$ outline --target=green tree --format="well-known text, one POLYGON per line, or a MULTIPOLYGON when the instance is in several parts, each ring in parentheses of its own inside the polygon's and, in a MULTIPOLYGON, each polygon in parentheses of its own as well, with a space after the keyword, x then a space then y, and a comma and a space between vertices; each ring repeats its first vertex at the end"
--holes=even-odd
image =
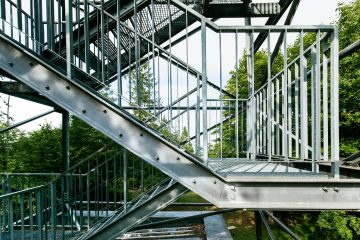
MULTIPOLYGON (((360 150, 360 134, 359 136, 360 128, 360 52, 358 51, 340 61, 340 84, 339 88, 340 100, 340 152, 341 156, 347 156, 360 150)), ((356 0, 348 4, 340 4, 338 8, 339 16, 338 22, 340 39, 339 40, 340 49, 343 49, 360 38, 360 0, 356 0)))
POLYGON ((61 150, 61 130, 50 125, 51 124, 46 123, 38 130, 27 134, 23 133, 18 137, 18 139, 11 144, 11 153, 8 157, 7 162, 7 171, 12 172, 59 172, 63 168, 61 150))

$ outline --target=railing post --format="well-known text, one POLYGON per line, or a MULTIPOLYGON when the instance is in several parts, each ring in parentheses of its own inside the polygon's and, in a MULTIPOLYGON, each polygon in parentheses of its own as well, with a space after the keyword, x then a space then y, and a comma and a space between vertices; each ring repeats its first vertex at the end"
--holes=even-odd
POLYGON ((335 26, 331 38, 331 86, 330 90, 331 92, 330 96, 331 96, 331 139, 331 153, 332 169, 332 173, 335 179, 339 179, 339 71, 339 47, 338 43, 339 35, 337 26, 335 26))
POLYGON ((200 77, 198 73, 197 75, 197 91, 196 89, 197 96, 196 101, 195 120, 195 150, 196 156, 199 156, 200 152, 200 77))
POLYGON ((5 29, 5 26, 4 21, 6 18, 6 13, 5 0, 0 0, 0 12, 1 24, 0 26, 2 31, 6 30, 5 29))
MULTIPOLYGON (((256 157, 256 103, 254 93, 255 89, 254 80, 254 45, 253 32, 249 33, 246 33, 246 49, 247 63, 248 85, 248 94, 249 98, 248 109, 249 112, 247 120, 247 124, 248 128, 247 133, 248 138, 247 142, 248 146, 248 157, 254 161, 256 157)), ((250 18, 245 18, 245 25, 251 25, 250 18)))
POLYGON ((124 184, 123 188, 124 194, 124 212, 127 212, 127 201, 128 181, 127 173, 128 157, 127 149, 123 148, 123 162, 124 166, 123 167, 124 181, 123 185, 124 184))
POLYGON ((13 240, 14 240, 14 222, 13 218, 14 214, 13 207, 13 202, 12 197, 9 197, 8 202, 8 206, 9 204, 8 209, 9 221, 9 225, 10 239, 13 240))
POLYGON ((52 239, 56 240, 56 230, 57 220, 56 222, 57 214, 57 209, 56 192, 56 184, 55 182, 51 182, 50 184, 51 202, 51 225, 52 223, 51 232, 52 230, 51 235, 52 239))
POLYGON ((300 124, 301 147, 300 156, 301 154, 301 160, 304 160, 308 158, 308 127, 307 94, 307 61, 304 55, 304 44, 303 39, 304 35, 302 30, 300 33, 300 119, 301 117, 300 124))
POLYGON ((36 189, 36 209, 37 221, 38 239, 42 239, 42 213, 43 215, 42 206, 42 195, 41 193, 42 189, 38 189, 37 191, 36 189))
POLYGON ((67 76, 70 80, 72 77, 72 73, 73 53, 73 33, 72 28, 73 30, 72 17, 72 1, 70 0, 65 0, 65 15, 66 25, 65 29, 66 33, 65 32, 66 40, 66 62, 67 72, 67 76))
POLYGON ((267 43, 267 85, 267 119, 266 117, 267 123, 266 122, 267 127, 267 131, 266 142, 267 150, 268 160, 271 161, 272 157, 273 138, 272 137, 274 133, 273 130, 273 100, 274 93, 273 89, 273 85, 271 81, 271 46, 270 31, 268 32, 267 43))
POLYGON ((285 32, 284 37, 283 43, 284 49, 283 47, 284 60, 284 64, 282 80, 282 155, 284 156, 284 160, 287 161, 288 159, 289 154, 288 139, 289 135, 288 134, 288 74, 287 53, 287 32, 285 32))
POLYGON ((203 109, 202 107, 203 123, 203 160, 205 165, 207 165, 208 161, 208 143, 207 122, 207 68, 206 55, 207 57, 206 50, 206 23, 204 19, 203 19, 201 23, 201 29, 202 61, 202 103, 203 109))

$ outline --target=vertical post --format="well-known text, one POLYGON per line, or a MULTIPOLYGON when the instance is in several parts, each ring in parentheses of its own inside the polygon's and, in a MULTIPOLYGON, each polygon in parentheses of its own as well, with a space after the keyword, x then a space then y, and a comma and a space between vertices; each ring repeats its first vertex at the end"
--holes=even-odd
POLYGON ((202 107, 203 125, 203 160, 206 166, 208 162, 208 143, 207 122, 207 77, 206 48, 206 24, 205 20, 202 20, 201 25, 201 29, 202 57, 202 101, 203 109, 202 107))
POLYGON ((273 144, 272 139, 273 132, 272 127, 273 123, 273 86, 271 80, 271 52, 270 35, 270 31, 269 29, 267 40, 267 85, 268 83, 267 90, 267 133, 266 140, 267 150, 268 160, 271 161, 272 157, 272 148, 273 144))
POLYGON ((127 201, 128 181, 127 173, 128 163, 128 156, 127 149, 124 148, 123 151, 123 166, 124 184, 124 189, 123 187, 124 195, 124 212, 127 212, 127 201))
MULTIPOLYGON (((23 192, 21 195, 20 193, 20 206, 21 222, 21 229, 22 239, 25 239, 25 228, 24 223, 25 225, 25 211, 24 207, 25 209, 24 203, 25 205, 25 199, 24 199, 25 197, 23 192)), ((24 185, 23 187, 20 189, 24 189, 24 185)), ((1 223, 0 225, 1 227, 1 223)), ((1 240, 1 236, 0 238, 1 240)))
POLYGON ((54 1, 52 0, 47 0, 46 3, 46 11, 47 37, 47 44, 48 48, 53 49, 54 49, 54 35, 55 37, 54 30, 55 29, 54 22, 54 1))
POLYGON ((67 73, 67 77, 71 79, 72 75, 72 66, 71 66, 73 62, 73 35, 72 28, 73 30, 72 21, 72 1, 70 0, 65 0, 65 16, 66 26, 65 28, 66 32, 65 37, 66 35, 66 61, 67 73))
POLYGON ((33 7, 34 15, 34 29, 36 44, 35 42, 36 50, 38 53, 41 49, 41 47, 38 43, 42 44, 43 42, 43 32, 42 25, 43 27, 42 18, 41 8, 42 8, 40 0, 34 0, 34 9, 33 7))
POLYGON ((331 93, 331 124, 331 153, 332 169, 332 173, 335 178, 339 179, 339 71, 339 49, 338 42, 339 36, 338 31, 338 27, 334 25, 334 30, 331 37, 331 85, 330 89, 331 93))
POLYGON ((69 114, 68 112, 64 110, 62 114, 62 154, 64 171, 68 169, 70 165, 69 154, 69 120, 70 122, 69 114))
POLYGON ((279 80, 277 77, 275 80, 275 85, 276 93, 275 100, 276 116, 276 127, 275 131, 276 135, 276 155, 280 155, 280 85, 279 80))
POLYGON ((197 92, 196 90, 197 96, 196 104, 195 117, 195 122, 196 120, 195 126, 195 130, 196 142, 195 146, 196 150, 196 156, 199 156, 200 152, 200 77, 198 73, 197 75, 197 92))
MULTIPOLYGON (((249 106, 249 112, 247 121, 248 123, 248 150, 250 159, 255 160, 256 156, 256 103, 254 95, 254 51, 253 32, 246 34, 246 46, 247 64, 248 84, 249 106)), ((250 18, 245 18, 245 25, 251 25, 251 21, 250 18)))
POLYGON ((271 140, 270 138, 271 144, 271 153, 272 155, 275 154, 275 128, 276 124, 275 119, 275 90, 276 92, 275 88, 274 81, 272 81, 270 82, 271 94, 271 129, 271 140))
POLYGON ((38 234, 38 239, 42 239, 42 213, 43 215, 42 208, 42 195, 41 193, 42 189, 36 191, 36 207, 37 213, 36 211, 37 218, 37 222, 38 228, 37 226, 38 234))
POLYGON ((10 239, 13 240, 14 240, 14 221, 13 216, 14 218, 13 204, 13 200, 11 196, 8 199, 8 205, 9 205, 8 207, 9 223, 10 239))
POLYGON ((266 120, 267 122, 266 115, 267 110, 266 108, 267 104, 266 99, 270 97, 266 94, 267 92, 265 88, 261 91, 263 92, 262 107, 262 127, 263 131, 262 140, 263 138, 262 153, 264 154, 268 154, 267 149, 267 143, 266 139, 267 135, 267 131, 269 131, 269 129, 267 129, 267 125, 266 120))
POLYGON ((308 123, 307 102, 307 61, 304 55, 303 30, 300 33, 300 119, 301 117, 300 124, 301 146, 301 150, 300 152, 301 156, 301 160, 307 159, 308 157, 308 123))
POLYGON ((51 231, 51 235, 52 239, 56 240, 56 221, 57 215, 56 217, 57 211, 56 194, 56 184, 55 182, 51 182, 50 184, 51 200, 51 222, 52 226, 51 231))
MULTIPOLYGON (((105 35, 105 23, 104 10, 103 5, 104 7, 104 0, 101 0, 100 3, 101 3, 100 14, 100 34, 101 44, 100 42, 101 50, 101 79, 104 84, 105 82, 105 51, 106 53, 104 41, 105 35)), ((135 8, 136 10, 136 7, 135 8)))
POLYGON ((236 97, 235 102, 235 139, 236 155, 236 159, 239 159, 239 115, 239 107, 238 103, 239 99, 239 85, 238 80, 239 82, 238 73, 238 34, 236 30, 235 32, 235 89, 236 87, 235 92, 236 92, 235 97, 236 97))
MULTIPOLYGON (((70 167, 69 152, 69 120, 70 122, 69 116, 69 112, 68 112, 64 110, 62 113, 62 149, 63 167, 65 172, 70 167)), ((64 191, 62 196, 62 206, 65 206, 65 197, 68 201, 69 193, 69 185, 68 181, 70 180, 68 178, 65 174, 64 178, 64 182, 62 184, 63 191, 64 191)), ((67 210, 70 212, 70 209, 67 210)), ((71 207, 70 204, 69 207, 71 207)), ((61 223, 64 224, 64 223, 65 222, 61 223)), ((63 213, 62 216, 64 215, 63 213)))
POLYGON ((287 54, 287 31, 285 30, 283 45, 284 63, 283 75, 282 82, 282 130, 282 155, 284 156, 285 162, 286 160, 287 162, 289 153, 288 148, 288 118, 288 83, 287 85, 288 77, 287 54))
MULTIPOLYGON (((329 144, 328 137, 328 119, 329 115, 328 110, 328 58, 324 52, 323 55, 323 65, 322 63, 323 71, 323 78, 322 82, 323 94, 323 157, 324 161, 328 161, 329 157, 328 156, 329 147, 328 149, 329 144)), ((327 41, 324 41, 324 45, 323 48, 327 50, 327 41)))
POLYGON ((144 193, 144 160, 141 159, 141 193, 144 193))
POLYGON ((263 240, 262 231, 262 222, 261 217, 259 211, 255 211, 255 216, 256 232, 256 239, 259 240, 263 240))
POLYGON ((23 30, 22 23, 22 14, 21 12, 22 8, 21 4, 21 0, 17 0, 17 21, 18 29, 20 30, 19 33, 19 42, 21 42, 21 31, 23 30))
POLYGON ((172 104, 173 100, 172 95, 172 38, 172 17, 170 4, 170 0, 168 0, 167 2, 168 20, 169 18, 168 31, 168 38, 169 45, 168 67, 168 105, 170 106, 169 109, 169 113, 168 117, 170 122, 170 126, 172 127, 172 118, 173 120, 172 113, 172 104))
POLYGON ((289 109, 287 110, 288 116, 288 156, 291 157, 292 157, 292 148, 293 144, 292 131, 292 87, 291 89, 292 83, 292 73, 290 69, 288 69, 288 77, 287 82, 288 90, 287 94, 288 100, 287 108, 289 109))
POLYGON ((84 0, 84 40, 85 56, 85 60, 86 72, 89 73, 90 73, 90 49, 89 30, 89 7, 88 0, 84 0))
POLYGON ((222 43, 221 30, 219 33, 219 50, 220 76, 219 75, 220 81, 220 119, 220 159, 224 158, 223 157, 223 103, 222 82, 222 43))
POLYGON ((87 197, 86 195, 87 203, 87 213, 88 215, 87 224, 88 230, 90 227, 90 173, 91 175, 90 168, 90 162, 88 159, 87 164, 87 168, 86 181, 87 197))
MULTIPOLYGON (((316 71, 315 80, 314 90, 315 96, 315 161, 320 161, 321 159, 321 94, 320 87, 321 89, 320 82, 321 75, 320 56, 321 52, 320 39, 320 31, 318 31, 316 37, 316 66, 315 73, 316 71)), ((315 172, 319 172, 319 165, 315 164, 314 168, 315 172)))
POLYGON ((5 0, 0 0, 0 17, 2 21, 1 20, 1 24, 0 26, 2 31, 5 31, 4 20, 6 20, 6 13, 5 0))
POLYGON ((298 64, 295 63, 295 157, 298 158, 299 156, 299 143, 300 145, 299 138, 299 69, 298 64))
MULTIPOLYGON (((153 88, 153 111, 155 115, 156 113, 156 79, 155 60, 155 55, 156 57, 155 50, 155 28, 154 9, 154 0, 151 0, 151 8, 148 9, 150 10, 151 9, 151 15, 152 19, 151 24, 152 29, 151 30, 151 36, 152 54, 152 68, 153 74, 152 72, 153 88)), ((187 25, 187 18, 186 20, 186 27, 187 25)), ((161 94, 159 93, 158 93, 159 95, 161 94)))
MULTIPOLYGON (((121 38, 120 33, 121 35, 120 21, 121 1, 122 0, 117 0, 117 10, 118 18, 116 22, 117 36, 117 74, 118 94, 118 106, 121 106, 122 102, 121 103, 122 93, 122 76, 121 69, 122 71, 121 64, 122 66, 121 52, 122 48, 121 43, 121 38)), ((153 53, 153 60, 154 58, 155 57, 153 53)), ((155 95, 155 91, 154 89, 154 93, 155 95)), ((155 106, 155 102, 154 100, 154 104, 155 106)))

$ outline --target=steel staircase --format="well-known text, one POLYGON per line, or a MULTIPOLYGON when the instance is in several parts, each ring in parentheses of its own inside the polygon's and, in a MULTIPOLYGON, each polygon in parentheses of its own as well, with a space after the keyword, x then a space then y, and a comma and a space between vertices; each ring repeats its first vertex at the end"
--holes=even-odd
MULTIPOLYGON (((73 7, 78 14, 75 24, 64 23, 72 30, 51 35, 49 23, 47 42, 41 37, 33 36, 19 23, 16 28, 2 13, 0 40, 0 73, 24 84, 43 97, 82 120, 107 136, 115 142, 167 175, 171 179, 158 183, 155 188, 142 194, 124 209, 117 208, 109 214, 108 208, 104 218, 90 224, 84 230, 82 220, 78 224, 76 206, 68 205, 67 214, 71 235, 79 239, 113 239, 143 221, 156 211, 165 207, 189 189, 220 208, 267 209, 325 209, 358 209, 359 181, 355 179, 341 179, 339 171, 338 147, 336 82, 338 67, 336 59, 337 49, 337 28, 332 26, 306 27, 253 27, 249 26, 239 27, 218 26, 198 12, 204 11, 212 17, 214 13, 209 4, 223 4, 214 2, 203 5, 172 0, 168 1, 137 1, 135 8, 132 1, 124 1, 119 14, 116 0, 100 4, 84 1, 85 8, 80 8, 77 0, 73 7), (247 42, 246 56, 250 65, 254 64, 254 33, 283 33, 294 32, 303 37, 304 32, 316 32, 316 41, 309 48, 299 47, 300 55, 287 62, 285 46, 283 70, 274 76, 268 76, 267 83, 255 91, 255 86, 250 87, 248 99, 239 99, 238 89, 235 96, 224 91, 221 80, 219 85, 209 82, 210 76, 207 64, 207 34, 218 34, 221 43, 222 34, 234 34, 236 67, 239 59, 238 34, 244 34, 247 42), (183 142, 195 139, 195 154, 185 150, 185 145, 173 139, 181 132, 171 130, 173 118, 172 107, 181 109, 180 102, 197 93, 195 104, 190 107, 189 102, 183 113, 178 112, 177 117, 195 108, 196 136, 183 142), (320 115, 324 112, 314 100, 320 90, 320 72, 329 72, 327 59, 330 59, 331 100, 326 109, 331 108, 331 127, 329 132, 331 143, 330 160, 323 156, 329 156, 328 146, 321 148, 320 127, 328 125, 321 123, 320 115), (190 65, 188 58, 176 57, 172 51, 172 44, 189 39, 188 26, 192 26, 192 34, 200 30, 201 71, 190 65), (160 96, 155 100, 155 57, 167 64, 168 72, 167 106, 162 106, 160 96), (217 136, 225 124, 239 123, 241 119, 246 129, 239 134, 238 124, 231 154, 224 157, 222 150, 222 137, 217 136), (147 77, 154 79, 153 98, 143 105, 140 100, 140 65, 152 65, 153 74, 148 73, 147 77), (184 80, 194 79, 194 90, 182 96, 173 97, 173 66, 186 73, 184 80), (127 77, 130 82, 126 86, 130 96, 127 100, 122 92, 123 85, 114 98, 111 94, 112 84, 115 80, 119 83, 127 77), (215 116, 209 112, 212 108, 227 116, 208 128, 208 118, 215 116), (207 95, 207 85, 215 87, 220 99, 209 99, 207 95), (318 166, 327 160, 332 169, 329 173, 320 172, 318 166), (304 125, 309 107, 311 112, 311 128, 304 125), (307 87, 311 88, 311 106, 306 105, 307 87), (210 149, 221 144, 221 154, 210 149), (327 68, 320 69, 320 54, 327 68), (311 167, 304 169, 298 167, 296 161, 311 167), (212 101, 219 101, 221 106, 206 105, 212 101), (132 76, 135 75, 135 87, 131 85, 132 76), (165 111, 169 111, 167 120, 163 115, 165 111), (307 79, 309 65, 311 81, 307 79), (292 111, 292 100, 296 106, 292 111), (143 110, 145 118, 138 112, 143 110), (136 94, 136 102, 131 98, 136 94), (323 48, 321 44, 332 47, 323 48)), ((49 186, 42 185, 13 195, 29 194, 42 194, 43 189, 50 189, 49 198, 52 206, 41 206, 41 201, 37 200, 38 235, 42 238, 42 223, 41 212, 47 212, 51 217, 52 237, 56 239, 56 214, 65 210, 56 208, 55 186, 52 181, 49 186)), ((253 67, 248 67, 248 77, 254 80, 253 67)), ((18 19, 27 19, 31 17, 19 11, 18 19)), ((83 195, 75 195, 68 200, 79 200, 83 195)), ((270 59, 270 39, 267 50, 270 59)), ((239 77, 236 72, 236 83, 239 77)))
MULTIPOLYGON (((266 191, 269 180, 265 178, 261 179, 243 178, 227 179, 208 168, 196 157, 188 153, 161 136, 161 134, 144 125, 128 113, 105 99, 97 93, 66 77, 55 69, 48 65, 40 56, 19 46, 5 36, 1 34, 1 68, 8 73, 56 103, 63 108, 68 110, 121 145, 128 149, 188 188, 219 207, 262 208, 302 208, 302 204, 308 204, 299 201, 296 192, 307 192, 312 195, 317 194, 324 195, 313 191, 323 186, 330 188, 335 185, 343 191, 353 192, 355 188, 348 188, 346 183, 337 180, 319 179, 315 181, 311 178, 297 185, 298 180, 285 178, 276 180, 273 184, 279 191, 266 191), (264 193, 256 196, 258 202, 247 202, 254 197, 252 192, 253 186, 264 193), (298 202, 288 200, 295 196, 298 202), (71 101, 76 96, 77 102, 71 101), (288 194, 290 190, 294 195, 288 194)), ((329 192, 335 199, 349 202, 344 208, 351 208, 351 204, 357 204, 343 195, 333 194, 329 192)), ((339 208, 337 202, 331 202, 326 207, 333 208, 339 208)), ((313 206, 324 208, 323 201, 313 203, 313 206)))

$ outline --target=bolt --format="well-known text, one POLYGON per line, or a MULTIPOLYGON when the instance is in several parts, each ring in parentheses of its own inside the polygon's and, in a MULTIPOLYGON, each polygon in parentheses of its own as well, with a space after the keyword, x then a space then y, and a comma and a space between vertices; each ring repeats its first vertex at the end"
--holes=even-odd
POLYGON ((334 186, 334 191, 337 192, 339 192, 339 188, 335 187, 334 186))
POLYGON ((86 110, 81 110, 83 111, 81 112, 85 114, 86 112, 86 110))
POLYGON ((156 160, 159 161, 159 157, 156 157, 156 160))
POLYGON ((327 187, 323 187, 322 190, 326 192, 328 192, 328 188, 327 187))
POLYGON ((12 67, 14 64, 12 62, 8 62, 8 64, 12 67))
POLYGON ((106 108, 105 110, 102 111, 106 114, 107 112, 106 108))
POLYGON ((175 158, 178 160, 180 160, 180 157, 175 158))
POLYGON ((120 139, 123 135, 121 132, 119 135, 120 139))
POLYGON ((31 66, 35 65, 31 62, 29 62, 27 63, 31 66))
POLYGON ((143 135, 143 133, 140 133, 141 138, 143 135))
POLYGON ((193 180, 193 184, 196 184, 196 180, 193 180))
POLYGON ((215 185, 217 183, 215 179, 213 182, 215 185))
POLYGON ((70 90, 70 86, 66 86, 66 89, 69 90, 70 90))
POLYGON ((46 90, 50 90, 50 87, 48 86, 45 87, 46 90))

